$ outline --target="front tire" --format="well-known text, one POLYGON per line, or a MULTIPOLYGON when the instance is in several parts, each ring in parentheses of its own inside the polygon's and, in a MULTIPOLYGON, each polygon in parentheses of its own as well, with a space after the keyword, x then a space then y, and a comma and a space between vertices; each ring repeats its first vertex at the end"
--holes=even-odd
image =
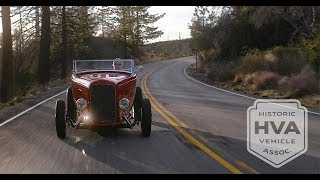
POLYGON ((141 87, 137 86, 136 89, 135 97, 134 100, 134 104, 137 108, 141 108, 143 103, 143 96, 141 87))
POLYGON ((74 122, 76 122, 76 116, 77 118, 76 109, 76 105, 73 98, 72 87, 68 87, 67 92, 67 116, 74 122))
POLYGON ((137 86, 136 88, 136 92, 134 100, 134 114, 135 112, 134 118, 135 116, 135 121, 140 122, 141 122, 141 111, 143 100, 142 91, 141 87, 137 86))
POLYGON ((147 98, 145 98, 143 102, 142 109, 142 118, 141 125, 142 135, 145 137, 149 137, 151 133, 151 128, 152 118, 151 107, 150 100, 147 98))
POLYGON ((65 112, 65 102, 63 100, 59 99, 56 103, 56 113, 55 118, 56 128, 57 136, 61 139, 65 138, 66 136, 66 129, 65 112))

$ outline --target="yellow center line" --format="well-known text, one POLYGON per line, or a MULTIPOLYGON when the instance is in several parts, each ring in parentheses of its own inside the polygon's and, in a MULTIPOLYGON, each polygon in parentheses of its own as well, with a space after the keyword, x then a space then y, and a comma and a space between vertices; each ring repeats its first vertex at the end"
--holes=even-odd
MULTIPOLYGON (((165 114, 159 107, 161 107, 161 106, 155 99, 151 94, 148 88, 147 87, 146 82, 147 78, 156 70, 154 70, 149 73, 143 78, 142 83, 143 83, 142 88, 147 95, 150 99, 152 107, 161 114, 166 121, 167 121, 175 128, 188 140, 194 145, 202 150, 222 165, 233 173, 238 174, 243 174, 243 172, 242 172, 234 166, 225 160, 217 154, 204 145, 199 141, 195 138, 193 137, 184 130, 176 123, 165 114)), ((183 122, 173 115, 173 119, 178 120, 177 122, 183 122)), ((163 110, 167 113, 169 111, 163 110)), ((173 113, 168 113, 169 115, 173 113)))
MULTIPOLYGON (((146 81, 143 81, 143 84, 142 89, 144 85, 144 88, 145 86, 147 92, 148 92, 147 94, 154 103, 155 105, 159 106, 159 108, 170 116, 179 123, 182 127, 187 128, 189 127, 185 124, 185 123, 178 119, 178 118, 168 111, 163 107, 160 104, 151 94, 146 85, 146 81)), ((152 72, 151 73, 147 75, 147 79, 149 76, 152 72)))
POLYGON ((254 169, 249 166, 243 162, 238 160, 235 160, 237 164, 244 168, 245 168, 251 171, 256 174, 259 174, 259 172, 258 172, 254 169))
MULTIPOLYGON (((169 111, 164 108, 153 96, 148 89, 146 83, 146 81, 153 72, 157 70, 157 68, 146 75, 143 79, 143 86, 145 86, 148 92, 148 95, 150 95, 150 97, 154 104, 156 104, 159 108, 160 109, 166 113, 172 118, 181 126, 185 128, 191 129, 190 127, 174 115, 169 111)), ((250 171, 255 174, 259 174, 259 172, 258 172, 245 163, 239 160, 235 159, 236 164, 237 164, 243 168, 249 171, 250 171)), ((209 142, 207 139, 196 133, 191 130, 190 133, 195 136, 197 137, 204 142, 208 144, 209 142)), ((229 155, 225 153, 227 152, 223 152, 223 150, 218 147, 215 146, 215 149, 219 150, 220 152, 224 153, 229 156, 232 157, 229 155)), ((158 69, 160 69, 159 67, 158 69)))

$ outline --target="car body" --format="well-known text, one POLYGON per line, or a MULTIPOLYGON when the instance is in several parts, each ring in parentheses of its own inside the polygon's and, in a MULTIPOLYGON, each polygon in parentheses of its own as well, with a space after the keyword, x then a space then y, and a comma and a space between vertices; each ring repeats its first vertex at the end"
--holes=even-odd
POLYGON ((66 99, 66 103, 62 100, 58 100, 56 104, 56 124, 57 134, 59 138, 63 138, 66 136, 65 131, 65 125, 76 128, 85 128, 94 126, 103 127, 114 127, 131 128, 140 122, 141 122, 142 135, 149 136, 151 131, 151 107, 149 99, 142 97, 142 90, 137 84, 137 76, 134 70, 134 59, 120 59, 118 58, 114 60, 75 60, 73 63, 73 69, 71 77, 71 86, 67 88, 66 99))

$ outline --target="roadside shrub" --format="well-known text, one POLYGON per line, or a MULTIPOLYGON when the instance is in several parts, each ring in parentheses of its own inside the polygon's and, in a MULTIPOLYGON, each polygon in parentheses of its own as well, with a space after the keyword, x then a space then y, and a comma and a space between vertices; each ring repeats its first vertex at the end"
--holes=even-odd
POLYGON ((141 57, 146 55, 147 53, 144 48, 138 48, 138 56, 141 57))
POLYGON ((312 66, 315 72, 315 73, 319 74, 320 72, 320 35, 320 29, 317 34, 315 39, 309 40, 302 38, 299 44, 296 45, 301 48, 307 55, 308 56, 308 60, 312 66))
POLYGON ((244 83, 242 84, 246 85, 251 85, 253 84, 254 74, 249 73, 249 74, 242 73, 238 73, 238 75, 237 73, 233 81, 236 84, 244 83))
POLYGON ((258 71, 268 70, 268 63, 266 60, 265 62, 264 55, 261 53, 253 55, 251 54, 247 54, 244 58, 243 56, 243 61, 241 66, 240 68, 240 72, 248 73, 252 73, 258 71))
POLYGON ((1 103, 0 101, 0 110, 4 108, 5 106, 6 108, 6 103, 1 103))
POLYGON ((286 76, 280 79, 278 83, 280 92, 286 92, 292 97, 298 97, 303 96, 309 94, 317 93, 320 94, 319 79, 316 78, 315 73, 312 68, 308 65, 303 68, 299 74, 294 75, 290 76, 286 76))
POLYGON ((247 74, 245 77, 244 82, 245 84, 249 85, 253 84, 254 74, 247 74))
POLYGON ((267 89, 271 89, 276 88, 280 79, 281 78, 279 74, 273 72, 267 71, 260 71, 252 74, 252 81, 254 85, 255 89, 262 90, 267 89))
POLYGON ((248 53, 242 59, 242 64, 239 69, 239 72, 248 73, 253 73, 259 71, 268 71, 276 73, 285 76, 299 73, 302 67, 306 66, 307 60, 306 55, 302 52, 300 48, 292 47, 286 47, 278 46, 269 51, 260 52, 256 50, 248 53))
POLYGON ((207 77, 211 80, 214 81, 222 82, 231 81, 234 79, 236 72, 236 67, 238 66, 238 62, 227 62, 229 63, 223 62, 213 62, 215 63, 211 63, 209 67, 210 67, 207 77))
POLYGON ((205 58, 207 61, 211 61, 216 60, 218 53, 219 52, 215 49, 211 48, 212 49, 207 50, 205 54, 205 58))
POLYGON ((199 51, 198 53, 198 57, 201 62, 201 64, 208 64, 214 61, 216 61, 217 58, 219 53, 218 50, 211 48, 213 49, 211 49, 204 51, 199 51))
POLYGON ((18 87, 17 90, 17 94, 20 95, 25 96, 27 92, 31 87, 31 86, 35 81, 36 80, 35 75, 31 70, 26 70, 26 71, 18 73, 17 72, 16 78, 16 82, 17 82, 16 86, 18 87))
POLYGON ((298 73, 301 71, 301 67, 305 66, 307 62, 307 58, 305 54, 302 52, 300 48, 292 47, 288 47, 278 46, 274 48, 273 48, 271 52, 276 58, 275 61, 269 61, 270 69, 272 71, 284 76, 298 73))
POLYGON ((257 48, 248 48, 248 46, 244 46, 243 48, 242 46, 242 49, 240 53, 242 56, 251 55, 257 55, 261 53, 261 52, 262 51, 257 48))
POLYGON ((245 79, 246 74, 242 73, 237 73, 239 74, 236 74, 234 79, 233 82, 237 84, 244 82, 244 77, 245 79))

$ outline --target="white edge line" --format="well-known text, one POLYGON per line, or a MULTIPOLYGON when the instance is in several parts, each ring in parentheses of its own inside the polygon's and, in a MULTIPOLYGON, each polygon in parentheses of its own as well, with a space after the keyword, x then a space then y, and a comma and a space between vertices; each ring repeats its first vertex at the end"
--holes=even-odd
MULTIPOLYGON (((48 101, 66 92, 66 90, 65 90, 39 103, 24 111, 7 120, 0 124, 0 127, 6 124, 22 115, 31 110, 48 101)), ((201 84, 218 90, 232 94, 243 97, 251 99, 256 100, 256 98, 250 97, 245 95, 239 94, 229 91, 206 84, 197 80, 193 78, 192 78, 186 74, 186 69, 192 64, 190 64, 185 67, 184 72, 185 76, 192 80, 197 82, 201 84)), ((311 111, 307 111, 310 113, 320 115, 320 113, 318 113, 311 111)))
MULTIPOLYGON (((184 72, 185 76, 192 80, 197 82, 203 85, 219 90, 225 92, 235 95, 251 99, 256 100, 258 99, 252 97, 236 93, 226 90, 210 85, 207 84, 197 80, 187 75, 186 70, 188 67, 192 65, 193 64, 190 64, 186 66, 184 70, 184 72)), ((311 111, 308 110, 309 113, 313 114, 320 115, 320 113, 315 112, 311 111)))
POLYGON ((31 110, 48 101, 66 92, 66 90, 64 91, 59 93, 39 103, 26 110, 25 110, 22 112, 7 120, 0 124, 0 127, 6 124, 22 115, 31 110))
POLYGON ((250 97, 245 95, 239 94, 229 91, 223 89, 210 85, 207 84, 197 80, 191 77, 186 74, 186 69, 192 64, 190 64, 185 67, 184 72, 185 76, 186 76, 192 80, 197 82, 203 85, 219 90, 225 92, 239 96, 251 99, 256 100, 256 98, 250 97))

